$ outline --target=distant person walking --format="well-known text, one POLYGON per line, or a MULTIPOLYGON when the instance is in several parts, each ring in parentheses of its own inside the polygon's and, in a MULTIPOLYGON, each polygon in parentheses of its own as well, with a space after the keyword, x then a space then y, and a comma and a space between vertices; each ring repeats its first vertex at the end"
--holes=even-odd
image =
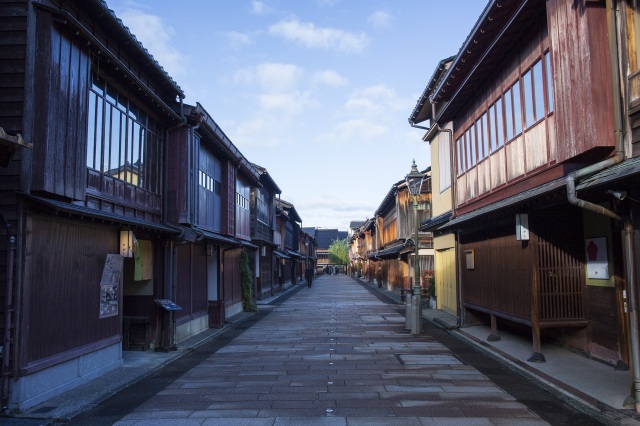
POLYGON ((308 266, 305 271, 305 280, 306 278, 308 288, 310 288, 312 284, 313 274, 313 272, 310 266, 308 266))

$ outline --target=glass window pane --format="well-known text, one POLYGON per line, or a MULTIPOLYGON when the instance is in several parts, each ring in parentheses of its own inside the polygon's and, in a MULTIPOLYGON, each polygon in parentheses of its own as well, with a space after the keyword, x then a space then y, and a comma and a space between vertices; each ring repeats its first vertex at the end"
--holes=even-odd
POLYGON ((513 92, 513 102, 514 124, 514 137, 522 132, 522 121, 521 98, 520 83, 518 80, 513 86, 512 94, 513 92))
POLYGON ((497 148, 503 147, 504 143, 504 133, 503 106, 502 99, 500 98, 495 102, 496 112, 495 120, 496 124, 496 130, 497 148))
POLYGON ((462 138, 460 138, 456 141, 457 161, 458 175, 462 174, 463 170, 464 172, 464 167, 462 159, 463 157, 462 142, 462 138))
POLYGON ((483 149, 484 143, 482 136, 483 136, 482 131, 482 126, 481 121, 482 120, 478 119, 475 124, 475 129, 476 131, 475 136, 477 145, 477 159, 479 163, 484 157, 484 153, 483 149))
POLYGON ((525 128, 527 128, 534 124, 536 120, 534 114, 534 107, 533 103, 534 99, 533 95, 532 76, 532 71, 528 70, 523 77, 524 107, 525 105, 525 128))
POLYGON ((122 129, 121 131, 122 117, 121 112, 114 107, 111 107, 111 120, 112 124, 111 137, 111 157, 109 174, 116 177, 120 177, 118 170, 121 164, 120 160, 121 142, 122 129))
POLYGON ((551 61, 549 52, 545 52, 546 76, 546 84, 547 92, 548 113, 554 112, 554 98, 553 93, 552 74, 551 61))
POLYGON ((87 120, 88 121, 87 136, 87 166, 91 168, 96 168, 95 164, 97 139, 96 136, 96 108, 97 96, 93 91, 89 91, 89 100, 88 104, 89 108, 87 120))
POLYGON ((106 85, 106 91, 105 96, 106 100, 112 104, 113 106, 117 105, 117 92, 114 87, 110 85, 106 85))
POLYGON ((537 121, 545 117, 544 110, 544 93, 543 82, 542 65, 542 61, 538 61, 533 68, 534 99, 535 103, 535 115, 537 121))
POLYGON ((481 118, 482 122, 483 135, 484 157, 488 156, 490 152, 490 148, 491 144, 490 140, 489 123, 489 115, 486 111, 481 118))
POLYGON ((506 140, 510 140, 514 137, 513 118, 512 95, 512 89, 510 88, 505 94, 504 98, 505 100, 505 113, 506 135, 506 140))

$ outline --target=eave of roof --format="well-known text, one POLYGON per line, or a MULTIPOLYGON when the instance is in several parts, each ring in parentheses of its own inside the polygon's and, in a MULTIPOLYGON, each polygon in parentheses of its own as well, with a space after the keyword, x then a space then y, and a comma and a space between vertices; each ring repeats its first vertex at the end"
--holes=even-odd
POLYGON ((199 116, 201 121, 201 127, 213 138, 219 141, 230 157, 236 164, 240 166, 240 171, 243 171, 242 175, 248 178, 252 184, 260 186, 260 174, 231 141, 220 127, 198 101, 195 106, 184 104, 184 113, 186 117, 190 117, 199 116))
POLYGON ((441 225, 449 221, 452 215, 452 211, 449 211, 436 217, 431 218, 422 222, 420 225, 419 230, 421 232, 427 232, 436 229, 441 225))
POLYGON ((266 186, 270 188, 273 192, 277 194, 281 194, 282 192, 281 190, 268 172, 267 169, 254 163, 251 163, 261 175, 260 179, 266 181, 266 186))
POLYGON ((516 195, 512 196, 462 215, 456 217, 438 228, 436 230, 441 231, 455 228, 462 224, 474 219, 478 219, 489 214, 509 207, 513 207, 532 199, 551 192, 565 188, 566 180, 562 177, 546 183, 534 188, 524 191, 516 195))
POLYGON ((441 60, 436 67, 435 71, 417 102, 409 118, 409 123, 412 125, 420 123, 428 119, 432 118, 432 110, 430 100, 429 98, 433 90, 445 74, 444 71, 448 69, 456 56, 451 56, 451 57, 441 60))
POLYGON ((595 188, 601 185, 613 183, 622 179, 634 177, 640 175, 640 157, 633 157, 613 166, 607 168, 599 172, 580 182, 576 187, 577 190, 585 190, 595 188))
POLYGON ((73 204, 67 202, 45 198, 24 193, 18 193, 23 197, 44 207, 56 213, 64 213, 77 216, 83 218, 91 218, 129 226, 137 227, 153 231, 158 231, 173 235, 177 235, 181 233, 177 228, 136 218, 118 215, 88 208, 84 206, 73 204))
POLYGON ((185 97, 184 93, 180 87, 155 59, 151 54, 142 44, 123 22, 120 18, 118 18, 113 10, 109 8, 105 0, 97 0, 96 3, 108 14, 112 21, 114 23, 118 26, 126 37, 134 41, 134 45, 139 52, 149 60, 148 62, 152 64, 160 74, 164 75, 166 81, 173 86, 173 87, 180 95, 183 99, 185 97))
POLYGON ((506 55, 513 51, 514 46, 520 43, 520 36, 527 33, 532 21, 544 13, 545 7, 538 7, 543 0, 515 0, 508 2, 497 0, 491 0, 486 7, 456 56, 445 76, 433 91, 431 98, 432 102, 441 103, 448 103, 439 111, 439 116, 434 118, 440 122, 447 122, 452 120, 459 108, 463 108, 480 83, 487 75, 494 70, 506 55))

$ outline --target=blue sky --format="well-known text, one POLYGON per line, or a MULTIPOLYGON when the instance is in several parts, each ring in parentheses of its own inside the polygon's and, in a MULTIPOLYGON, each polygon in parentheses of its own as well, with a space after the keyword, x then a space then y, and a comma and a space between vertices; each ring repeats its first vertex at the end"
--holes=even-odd
POLYGON ((440 60, 456 54, 486 5, 486 0, 264 0, 107 0, 108 5, 184 91, 189 104, 200 102, 249 161, 265 167, 282 190, 282 198, 294 204, 306 227, 338 228, 345 231, 351 221, 371 218, 392 185, 409 173, 413 158, 421 170, 430 165, 429 148, 420 140, 425 131, 409 127, 408 118, 440 60))

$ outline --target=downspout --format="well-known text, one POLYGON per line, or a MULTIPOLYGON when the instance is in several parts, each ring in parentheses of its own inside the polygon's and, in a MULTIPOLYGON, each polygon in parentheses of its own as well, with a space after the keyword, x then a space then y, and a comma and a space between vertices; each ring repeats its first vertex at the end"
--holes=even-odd
POLYGON ((610 210, 599 205, 578 198, 575 189, 576 181, 619 163, 625 159, 623 135, 623 129, 622 109, 620 104, 621 82, 618 68, 619 64, 616 13, 614 6, 614 0, 606 0, 607 28, 610 53, 611 51, 610 62, 612 85, 614 92, 614 100, 613 104, 615 152, 614 156, 570 173, 566 178, 567 198, 570 203, 578 207, 610 218, 623 223, 624 227, 623 249, 625 256, 625 268, 629 301, 630 347, 633 381, 633 390, 635 401, 635 411, 640 413, 640 352, 638 334, 639 329, 638 322, 637 304, 634 262, 635 256, 633 240, 633 223, 629 217, 622 217, 610 210))
MULTIPOLYGON (((162 184, 163 192, 163 223, 168 225, 167 211, 168 213, 168 174, 169 152, 169 137, 171 132, 187 125, 187 120, 184 116, 183 107, 183 96, 179 96, 180 109, 179 113, 182 120, 180 123, 166 129, 166 135, 163 153, 163 180, 162 184)), ((168 240, 165 244, 165 258, 167 262, 165 266, 166 276, 166 280, 164 293, 164 297, 174 301, 176 281, 175 277, 177 269, 176 264, 176 248, 172 240, 168 240)), ((169 340, 168 345, 172 345, 174 336, 171 332, 172 322, 170 314, 168 336, 169 340)), ((161 336, 162 342, 164 345, 164 336, 161 336)))
POLYGON ((409 118, 408 121, 411 127, 418 128, 416 129, 421 129, 427 131, 431 130, 431 128, 429 128, 417 125, 409 118))
POLYGON ((4 332, 2 354, 2 387, 1 398, 2 412, 6 414, 10 412, 8 406, 9 392, 10 390, 9 385, 11 373, 10 355, 11 353, 11 330, 13 326, 13 314, 14 310, 13 297, 13 284, 14 262, 16 246, 16 237, 9 232, 11 227, 2 214, 0 215, 7 231, 8 242, 5 299, 4 332))

